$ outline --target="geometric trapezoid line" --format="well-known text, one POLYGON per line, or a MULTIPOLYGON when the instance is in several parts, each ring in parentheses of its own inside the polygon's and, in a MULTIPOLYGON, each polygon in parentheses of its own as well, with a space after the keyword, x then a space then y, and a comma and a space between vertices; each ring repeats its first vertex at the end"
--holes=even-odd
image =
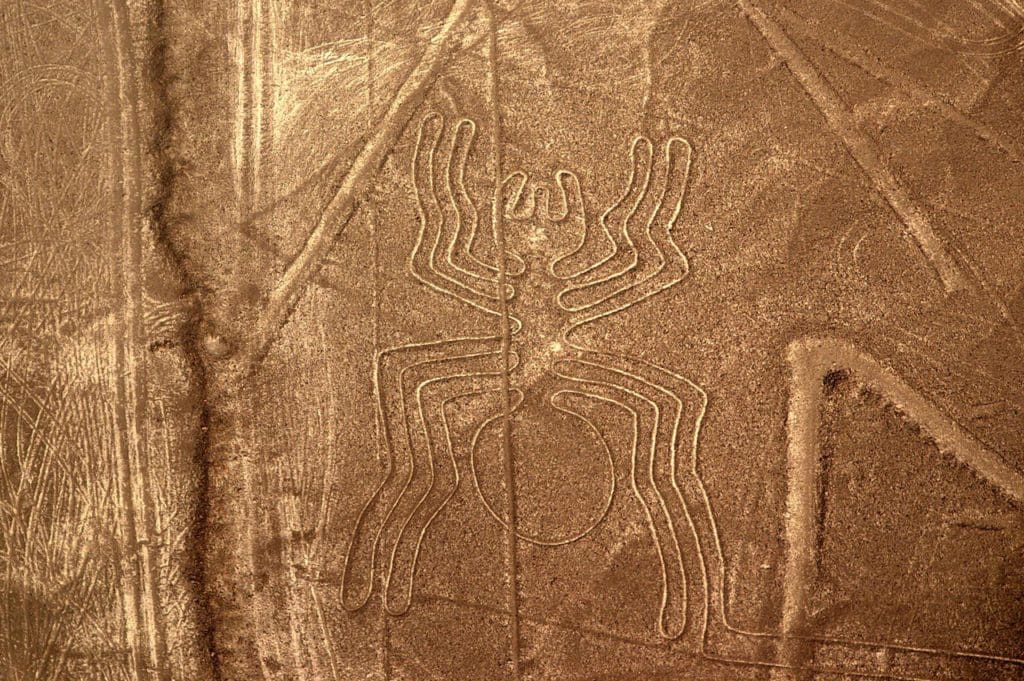
POLYGON ((805 649, 794 637, 804 636, 817 559, 816 550, 819 528, 819 490, 821 471, 819 428, 824 396, 824 380, 829 373, 842 370, 850 372, 857 381, 881 396, 935 441, 940 451, 947 453, 1017 504, 1024 504, 1024 473, 1004 462, 998 454, 983 444, 890 369, 843 339, 809 337, 795 341, 788 346, 787 359, 792 371, 787 419, 787 494, 784 523, 786 557, 783 589, 782 632, 790 640, 783 648, 783 663, 799 668, 805 649))

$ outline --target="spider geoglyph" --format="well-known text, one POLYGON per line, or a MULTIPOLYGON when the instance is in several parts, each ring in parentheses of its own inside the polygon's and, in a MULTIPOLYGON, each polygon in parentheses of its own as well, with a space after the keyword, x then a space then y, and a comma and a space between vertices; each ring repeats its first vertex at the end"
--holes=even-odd
POLYGON ((828 376, 844 369, 919 425, 939 450, 1017 503, 1024 503, 1024 476, 880 361, 841 338, 798 337, 786 349, 791 376, 786 424, 787 498, 783 527, 786 543, 781 632, 749 631, 730 624, 725 605, 725 561, 711 505, 697 469, 697 447, 708 399, 703 389, 685 377, 635 357, 590 347, 574 338, 574 332, 589 323, 608 318, 683 281, 689 264, 671 236, 682 210, 692 158, 690 143, 674 136, 658 148, 644 136, 633 139, 626 189, 596 221, 588 220, 578 177, 565 169, 554 174, 558 202, 553 206, 550 188, 517 171, 504 179, 492 202, 496 257, 483 257, 477 237, 478 212, 466 189, 465 168, 476 127, 470 119, 459 120, 447 133, 442 117, 430 114, 419 127, 412 170, 420 227, 409 263, 412 275, 426 286, 491 315, 499 321, 495 332, 398 346, 377 353, 373 372, 377 415, 388 466, 385 476, 357 516, 340 585, 343 607, 356 611, 368 602, 376 579, 381 578, 385 611, 400 616, 410 608, 417 560, 428 528, 453 497, 467 472, 487 512, 508 531, 511 503, 502 514, 488 498, 476 472, 481 452, 499 450, 508 469, 528 447, 542 447, 553 432, 569 432, 568 447, 551 447, 542 455, 562 458, 585 446, 612 465, 611 485, 603 505, 579 528, 528 532, 516 521, 512 530, 520 541, 554 547, 582 540, 604 519, 618 493, 619 471, 637 501, 656 550, 662 584, 656 626, 658 635, 722 660, 802 669, 816 655, 840 655, 887 674, 890 657, 909 667, 926 669, 937 655, 957 673, 970 674, 996 663, 1016 671, 1024 661, 965 650, 935 649, 813 635, 807 627, 821 525, 819 495, 822 478, 818 425, 828 376), (450 417, 458 400, 490 396, 468 431, 455 438, 450 417), (627 440, 613 426, 631 422, 627 440))
MULTIPOLYGON (((410 605, 417 559, 428 527, 454 495, 463 475, 453 451, 447 408, 454 400, 474 395, 504 395, 501 405, 477 425, 471 449, 474 454, 491 441, 515 448, 548 428, 567 428, 576 434, 574 441, 603 451, 609 462, 628 461, 630 487, 641 506, 660 560, 662 590, 656 628, 662 637, 673 638, 702 615, 704 594, 687 596, 687 585, 704 572, 697 535, 711 531, 707 497, 694 469, 697 437, 706 406, 705 391, 684 377, 639 359, 586 347, 572 338, 576 328, 613 315, 678 283, 688 274, 688 261, 673 240, 672 230, 681 213, 692 157, 690 143, 674 136, 657 149, 647 137, 635 137, 631 146, 631 167, 625 190, 595 223, 587 219, 579 180, 573 172, 560 170, 553 176, 561 206, 553 206, 550 190, 517 171, 502 184, 500 230, 495 239, 504 261, 496 264, 478 255, 478 212, 465 187, 465 167, 477 126, 463 118, 446 133, 442 117, 429 114, 420 125, 412 166, 420 230, 409 262, 413 276, 427 286, 499 318, 502 331, 489 335, 464 336, 385 349, 377 354, 374 373, 378 418, 388 458, 387 473, 357 518, 343 578, 343 601, 349 610, 363 606, 371 594, 375 573, 382 570, 384 607, 392 614, 403 614, 410 605), (626 458, 614 456, 602 434, 599 410, 620 409, 633 423, 631 450, 626 458), (558 250, 550 234, 569 235, 576 245, 558 250)), ((578 541, 604 518, 616 493, 614 474, 605 507, 586 528, 554 537, 515 531, 522 541, 554 546, 578 541)), ((469 467, 480 498, 491 515, 507 529, 506 519, 482 493, 471 454, 469 467)))

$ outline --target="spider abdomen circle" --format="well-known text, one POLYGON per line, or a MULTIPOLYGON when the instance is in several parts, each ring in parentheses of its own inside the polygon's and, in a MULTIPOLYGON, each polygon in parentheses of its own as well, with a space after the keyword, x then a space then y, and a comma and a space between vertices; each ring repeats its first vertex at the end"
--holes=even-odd
MULTIPOLYGON (((553 546, 571 543, 589 534, 604 518, 610 509, 615 489, 614 461, 609 447, 597 427, 559 393, 549 399, 529 398, 512 410, 509 421, 509 452, 515 462, 516 536, 522 540, 536 544, 553 546)), ((479 497, 493 517, 506 528, 507 490, 504 463, 505 452, 503 416, 497 415, 484 422, 477 431, 472 446, 471 463, 472 475, 479 497)))

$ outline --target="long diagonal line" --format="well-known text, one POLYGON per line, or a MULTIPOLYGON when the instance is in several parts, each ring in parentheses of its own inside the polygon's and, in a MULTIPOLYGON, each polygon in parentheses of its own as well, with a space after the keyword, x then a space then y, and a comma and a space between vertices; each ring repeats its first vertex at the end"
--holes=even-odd
POLYGON ((886 201, 936 272, 947 293, 971 288, 964 274, 932 227, 924 212, 900 183, 871 138, 860 130, 852 113, 834 88, 817 70, 779 24, 748 0, 738 0, 739 6, 764 38, 774 53, 785 62, 804 90, 824 117, 828 125, 840 139, 876 189, 886 201))
POLYGON ((876 78, 886 81, 906 95, 912 96, 925 106, 934 108, 948 119, 970 130, 981 139, 1001 150, 1014 162, 1024 162, 1024 147, 983 122, 970 116, 910 76, 889 67, 863 47, 858 46, 842 32, 827 40, 823 36, 825 29, 817 20, 807 18, 781 6, 778 12, 801 33, 818 43, 821 47, 876 78))
POLYGON ((301 250, 269 293, 267 306, 260 320, 254 340, 245 359, 251 365, 263 357, 287 320, 312 277, 318 273, 335 240, 345 228, 378 169, 396 142, 454 47, 458 34, 457 29, 464 21, 474 0, 455 0, 440 30, 429 42, 419 62, 401 86, 375 131, 356 157, 331 198, 321 213, 317 225, 307 239, 301 250))

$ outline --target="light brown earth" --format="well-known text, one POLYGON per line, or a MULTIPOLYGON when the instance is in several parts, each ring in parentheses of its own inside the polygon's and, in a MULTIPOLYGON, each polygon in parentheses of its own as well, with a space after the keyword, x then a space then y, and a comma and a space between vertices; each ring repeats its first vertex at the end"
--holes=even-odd
POLYGON ((340 3, 270 0, 0 0, 0 678, 173 680, 524 679, 1024 679, 1024 5, 1018 0, 352 0, 340 3))

